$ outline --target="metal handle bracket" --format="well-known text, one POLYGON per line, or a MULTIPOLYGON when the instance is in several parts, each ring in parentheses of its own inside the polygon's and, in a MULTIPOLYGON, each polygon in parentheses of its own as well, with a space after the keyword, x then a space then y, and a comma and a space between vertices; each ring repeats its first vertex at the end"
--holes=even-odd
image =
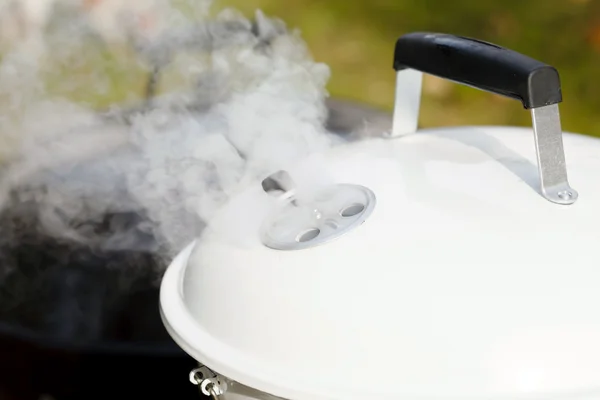
POLYGON ((578 192, 569 186, 567 174, 565 156, 562 137, 562 131, 558 104, 550 105, 531 109, 532 120, 540 180, 541 191, 544 197, 550 201, 555 203, 567 205, 572 204, 578 199, 578 192))

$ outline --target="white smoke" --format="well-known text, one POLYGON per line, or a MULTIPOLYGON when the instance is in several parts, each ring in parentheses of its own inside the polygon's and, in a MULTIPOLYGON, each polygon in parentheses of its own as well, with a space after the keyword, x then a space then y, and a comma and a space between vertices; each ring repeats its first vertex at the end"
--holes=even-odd
MULTIPOLYGON (((137 247, 136 241, 123 232, 99 239, 87 222, 99 221, 106 212, 142 207, 152 223, 142 228, 152 232, 160 241, 162 255, 168 260, 200 232, 203 225, 240 185, 260 178, 332 145, 332 138, 324 128, 327 115, 325 103, 329 67, 313 60, 298 32, 288 30, 282 22, 257 13, 253 22, 231 9, 212 17, 208 13, 210 1, 195 0, 193 21, 173 6, 167 14, 162 8, 161 34, 135 41, 139 58, 134 68, 161 65, 171 79, 184 83, 181 90, 169 93, 154 100, 150 109, 118 117, 118 109, 107 116, 85 105, 57 97, 44 88, 45 63, 53 54, 72 55, 82 48, 82 39, 72 34, 73 24, 53 35, 55 46, 33 56, 22 47, 4 55, 0 64, 0 105, 6 112, 0 116, 0 136, 10 150, 0 157, 11 162, 1 175, 0 200, 8 208, 11 191, 27 182, 28 190, 18 192, 16 202, 35 201, 40 223, 38 229, 52 236, 85 244, 116 248, 137 247)), ((88 82, 86 91, 103 90, 99 78, 88 82)))

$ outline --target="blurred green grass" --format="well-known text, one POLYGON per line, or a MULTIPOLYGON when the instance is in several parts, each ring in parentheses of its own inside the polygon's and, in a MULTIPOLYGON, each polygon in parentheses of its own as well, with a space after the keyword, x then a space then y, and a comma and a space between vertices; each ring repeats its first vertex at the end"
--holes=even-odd
MULTIPOLYGON (((268 16, 281 18, 291 29, 299 29, 316 60, 328 64, 333 72, 327 89, 333 97, 358 101, 390 110, 393 104, 394 76, 392 61, 394 43, 398 36, 411 31, 438 31, 474 37, 514 49, 557 67, 561 75, 564 101, 561 107, 563 126, 565 130, 600 136, 600 118, 596 115, 600 105, 598 76, 600 72, 600 0, 508 0, 496 1, 460 0, 215 0, 213 13, 232 6, 251 17, 257 8, 263 10, 268 16)), ((126 48, 106 48, 83 45, 81 50, 64 56, 53 54, 45 79, 48 91, 97 108, 105 108, 116 103, 131 103, 142 99, 149 70, 126 48)), ((425 80, 420 126, 427 127, 472 124, 497 124, 531 126, 530 116, 518 102, 427 76, 425 80)), ((187 84, 172 75, 162 85, 187 84)))
MULTIPOLYGON (((316 60, 327 63, 333 69, 329 89, 332 96, 360 101, 388 109, 393 105, 394 74, 391 66, 394 43, 398 36, 411 31, 437 31, 474 37, 508 47, 555 66, 560 71, 563 87, 562 122, 565 130, 600 136, 600 117, 596 114, 600 108, 599 82, 600 68, 600 0, 505 0, 499 1, 455 0, 217 0, 216 5, 219 9, 233 6, 250 16, 258 7, 269 15, 281 18, 292 28, 298 28, 307 42, 316 60)), ((424 127, 471 124, 503 124, 527 126, 531 124, 529 113, 517 102, 466 87, 426 77, 420 125, 424 127)))

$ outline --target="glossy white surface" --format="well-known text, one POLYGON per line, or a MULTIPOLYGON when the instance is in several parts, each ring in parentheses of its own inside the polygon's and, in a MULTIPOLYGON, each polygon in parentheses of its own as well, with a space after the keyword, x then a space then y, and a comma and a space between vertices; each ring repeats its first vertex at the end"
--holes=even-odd
POLYGON ((224 208, 190 254, 192 246, 178 257, 162 279, 161 306, 166 326, 180 345, 200 362, 243 384, 290 399, 508 399, 583 399, 600 393, 600 140, 577 135, 564 134, 569 180, 581 196, 573 206, 562 206, 548 202, 540 194, 531 129, 488 127, 427 130, 399 139, 376 139, 347 145, 290 171, 301 187, 317 176, 320 183, 343 182, 367 186, 377 195, 377 206, 369 219, 359 228, 329 244, 301 251, 274 251, 259 243, 259 226, 275 200, 262 192, 259 184, 240 195, 224 208))

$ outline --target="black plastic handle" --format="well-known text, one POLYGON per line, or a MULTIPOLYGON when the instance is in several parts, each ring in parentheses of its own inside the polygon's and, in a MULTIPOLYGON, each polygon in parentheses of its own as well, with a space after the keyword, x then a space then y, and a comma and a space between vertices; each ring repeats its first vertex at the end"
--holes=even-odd
POLYGON ((560 76, 555 68, 517 52, 489 43, 475 39, 447 34, 420 32, 403 35, 397 40, 394 57, 394 69, 398 71, 409 68, 494 93, 520 100, 526 109, 535 108, 560 103, 562 99, 560 76))

